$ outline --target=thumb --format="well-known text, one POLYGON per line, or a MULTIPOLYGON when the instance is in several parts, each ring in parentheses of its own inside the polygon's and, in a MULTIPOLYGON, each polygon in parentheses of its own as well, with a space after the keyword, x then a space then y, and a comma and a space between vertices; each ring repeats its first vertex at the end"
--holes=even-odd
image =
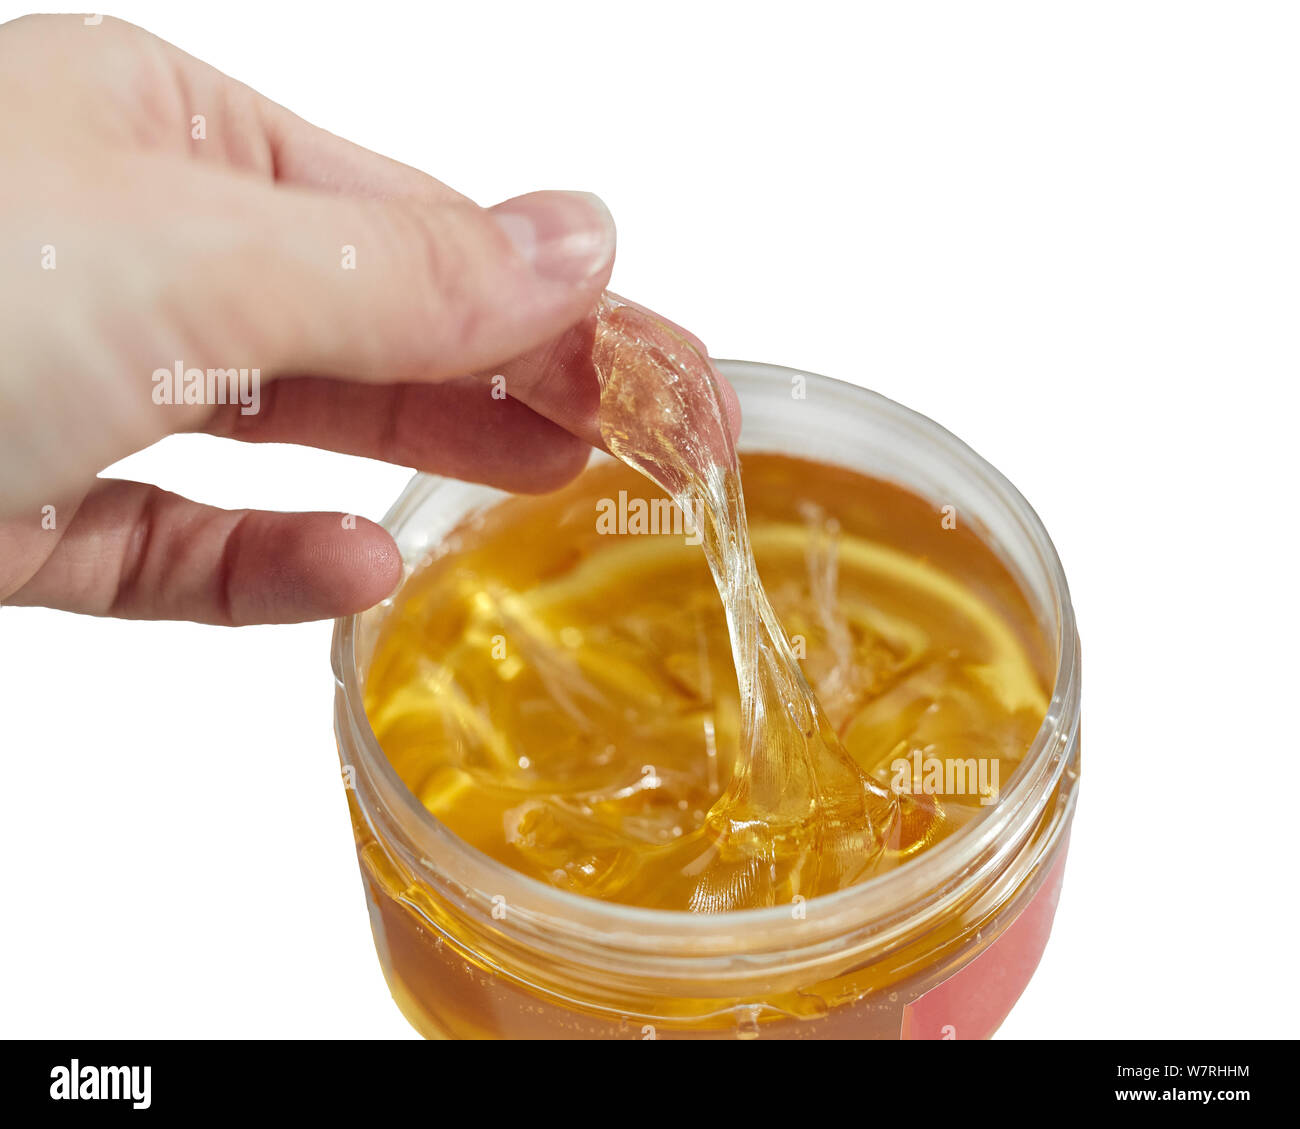
POLYGON ((262 237, 237 256, 236 275, 225 278, 239 295, 225 295, 218 308, 237 308, 242 329, 268 376, 302 373, 384 383, 443 378, 496 367, 560 334, 591 311, 609 278, 616 246, 613 219, 599 198, 585 193, 546 191, 516 197, 487 210, 465 200, 357 199, 281 187, 270 191, 275 206, 259 208, 262 237))

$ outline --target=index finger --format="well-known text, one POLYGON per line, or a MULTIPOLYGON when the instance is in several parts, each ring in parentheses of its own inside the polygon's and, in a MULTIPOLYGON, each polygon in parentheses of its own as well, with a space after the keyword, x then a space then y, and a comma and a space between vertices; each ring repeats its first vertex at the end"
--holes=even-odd
MULTIPOLYGON (((600 388, 592 357, 595 328, 594 311, 558 337, 508 363, 487 376, 501 376, 508 395, 525 403, 536 412, 600 449, 605 449, 597 421, 600 398, 600 388)), ((740 436, 742 412, 736 391, 710 360, 720 401, 734 440, 740 436)), ((640 304, 611 294, 621 304, 629 305, 661 321, 690 342, 705 359, 709 359, 707 348, 696 335, 640 304)))

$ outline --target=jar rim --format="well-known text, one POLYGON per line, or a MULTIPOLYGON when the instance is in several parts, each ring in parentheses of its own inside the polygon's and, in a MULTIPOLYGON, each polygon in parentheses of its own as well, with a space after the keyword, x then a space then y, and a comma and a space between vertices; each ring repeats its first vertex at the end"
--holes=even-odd
MULTIPOLYGON (((986 866, 993 866, 1031 831, 1065 770, 1068 750, 1077 742, 1080 688, 1079 642, 1068 586, 1057 552, 1038 515, 1009 480, 956 436, 931 419, 869 389, 797 369, 748 361, 718 360, 714 363, 736 388, 742 403, 778 378, 787 390, 792 377, 802 377, 822 394, 841 399, 845 411, 873 410, 916 440, 938 448, 966 474, 981 480, 1016 519, 1049 583, 1057 626, 1057 662, 1051 697, 1041 725, 1011 781, 983 814, 902 866, 844 889, 807 899, 802 916, 795 921, 787 904, 706 914, 609 902, 555 888, 512 868, 468 844, 426 809, 392 768, 368 722, 356 657, 357 632, 364 612, 336 620, 331 653, 337 689, 335 719, 342 750, 345 732, 353 738, 349 750, 375 792, 361 806, 378 804, 412 841, 407 862, 428 878, 455 862, 452 884, 463 892, 506 897, 514 918, 546 931, 567 930, 574 938, 645 955, 734 956, 743 953, 807 947, 839 938, 850 928, 885 935, 920 904, 940 907, 986 866)), ((417 506, 447 480, 417 473, 381 521, 394 534, 417 506)))

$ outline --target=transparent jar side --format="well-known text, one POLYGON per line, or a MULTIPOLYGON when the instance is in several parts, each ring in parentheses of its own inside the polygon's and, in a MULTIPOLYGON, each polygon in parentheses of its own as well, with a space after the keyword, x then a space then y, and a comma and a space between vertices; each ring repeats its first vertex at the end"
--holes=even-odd
POLYGON ((1074 792, 1063 788, 1033 839, 1001 879, 1006 888, 975 891, 962 910, 914 941, 864 959, 846 953, 810 962, 796 949, 750 969, 720 968, 707 961, 680 962, 670 975, 654 975, 650 969, 611 971, 598 948, 584 961, 510 936, 508 892, 501 896, 505 918, 497 924, 466 919, 459 899, 439 896, 394 860, 387 845, 359 838, 360 857, 377 949, 395 999, 414 1026, 427 1037, 492 1038, 882 1038, 947 1036, 908 1033, 922 1028, 912 1014, 982 961, 999 960, 1038 903, 1049 902, 1035 940, 1017 942, 1016 965, 1002 970, 976 990, 978 1023, 948 1000, 939 1024, 929 1006, 930 1027, 959 1029, 962 1038, 990 1035, 1009 1011, 1038 963, 1058 894, 1074 792))

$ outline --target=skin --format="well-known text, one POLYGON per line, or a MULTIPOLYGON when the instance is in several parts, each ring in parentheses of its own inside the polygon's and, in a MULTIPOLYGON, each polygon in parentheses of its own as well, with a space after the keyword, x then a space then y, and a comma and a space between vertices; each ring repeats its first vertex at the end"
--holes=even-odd
MULTIPOLYGON (((87 26, 82 16, 41 16, 0 25, 0 341, 0 602, 130 618, 171 618, 230 625, 299 621, 358 612, 388 595, 400 580, 401 560, 391 537, 375 523, 339 514, 217 510, 140 483, 95 477, 105 466, 174 432, 203 432, 245 442, 288 442, 375 458, 525 493, 555 490, 580 472, 598 439, 590 314, 613 269, 614 224, 601 202, 583 193, 537 192, 484 209, 435 179, 312 126, 248 88, 132 25, 109 19, 87 26), (186 368, 260 368, 260 411, 242 415, 238 405, 157 404, 153 373, 180 360, 186 368), (342 269, 344 245, 355 247, 356 270, 342 269), (505 376, 506 399, 490 395, 495 375, 505 376), (195 114, 204 115, 206 138, 193 138, 195 114), (54 249, 55 269, 42 266, 47 246, 54 249)), ((740 424, 734 393, 721 384, 733 429, 740 424)))

